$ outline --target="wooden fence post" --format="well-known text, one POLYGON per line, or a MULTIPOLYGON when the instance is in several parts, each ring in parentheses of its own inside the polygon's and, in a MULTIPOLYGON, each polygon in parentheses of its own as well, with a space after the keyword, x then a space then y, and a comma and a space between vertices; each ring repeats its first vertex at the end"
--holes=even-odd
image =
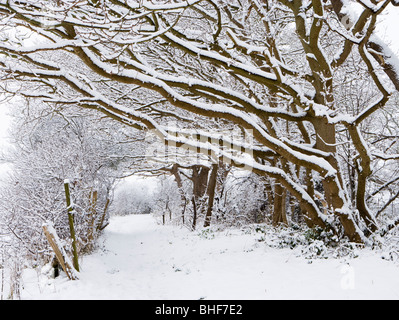
POLYGON ((69 183, 70 184, 69 180, 65 179, 64 184, 66 199, 68 214, 69 225, 72 242, 73 263, 74 268, 78 271, 79 271, 78 255, 77 251, 76 240, 74 225, 73 208, 71 200, 69 183))
POLYGON ((70 280, 77 280, 78 276, 69 258, 66 253, 58 236, 52 224, 51 223, 47 223, 43 225, 43 229, 44 233, 54 252, 59 263, 66 274, 70 280))

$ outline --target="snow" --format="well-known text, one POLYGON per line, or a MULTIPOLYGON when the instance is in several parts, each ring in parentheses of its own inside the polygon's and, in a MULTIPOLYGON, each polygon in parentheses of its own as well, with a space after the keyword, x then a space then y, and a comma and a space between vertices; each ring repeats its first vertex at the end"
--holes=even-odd
POLYGON ((46 228, 47 231, 46 231, 48 235, 52 238, 52 240, 57 247, 58 247, 59 251, 62 255, 66 268, 68 268, 69 276, 70 277, 74 279, 78 279, 80 277, 75 269, 72 268, 73 264, 70 258, 66 253, 64 249, 63 242, 59 238, 53 225, 52 222, 49 221, 43 224, 43 228, 46 228))
POLYGON ((54 280, 48 276, 48 267, 41 270, 25 270, 23 278, 23 288, 21 296, 24 300, 54 299, 65 300, 73 299, 110 300, 116 299, 151 300, 181 300, 214 299, 218 300, 303 299, 399 299, 399 266, 394 262, 381 259, 380 255, 366 249, 359 250, 359 257, 353 258, 307 259, 299 255, 297 251, 286 248, 281 249, 268 246, 253 234, 243 232, 237 229, 217 232, 211 229, 203 229, 196 232, 191 232, 181 227, 159 225, 151 215, 113 216, 102 238, 103 243, 95 253, 82 257, 80 263, 80 280, 70 281, 63 274, 54 280))
MULTIPOLYGON (((193 233, 179 226, 161 226, 152 215, 113 216, 96 251, 92 254, 81 257, 79 280, 71 281, 63 274, 57 279, 50 278, 50 266, 24 270, 22 296, 24 300, 55 299, 209 299, 399 299, 399 267, 397 262, 381 259, 384 254, 366 249, 360 250, 357 258, 346 257, 325 259, 311 259, 297 249, 274 248, 261 241, 258 235, 238 229, 219 231, 212 229, 202 229, 193 233)), ((128 80, 154 84, 160 91, 170 94, 178 101, 196 108, 200 111, 211 111, 242 119, 260 132, 271 147, 279 148, 288 155, 313 163, 333 175, 332 167, 321 157, 304 155, 289 146, 296 146, 287 139, 273 139, 255 118, 239 110, 216 104, 205 104, 181 95, 167 83, 184 83, 204 89, 211 88, 232 100, 240 100, 255 109, 288 117, 305 117, 306 112, 295 114, 258 104, 240 93, 209 82, 161 74, 143 64, 129 62, 140 71, 126 70, 120 71, 101 61, 86 47, 90 44, 77 40, 62 41, 53 45, 32 46, 20 49, 20 54, 65 47, 83 45, 88 57, 106 72, 120 75, 128 80)), ((108 100, 104 95, 86 87, 88 82, 81 82, 75 74, 58 71, 33 70, 18 66, 12 66, 15 71, 63 77, 87 92, 89 96, 85 101, 100 101, 126 113, 126 121, 130 121, 129 116, 140 120, 159 130, 165 136, 169 135, 149 117, 108 100)), ((253 75, 271 83, 281 81, 275 75, 245 64, 240 60, 234 61, 222 55, 205 50, 170 34, 165 34, 171 41, 204 58, 217 61, 246 75, 253 75)), ((399 70, 399 61, 394 55, 398 50, 396 30, 392 23, 399 21, 396 11, 391 10, 378 26, 378 33, 371 39, 393 42, 390 52, 384 45, 384 51, 390 58, 389 62, 399 70)), ((189 0, 181 3, 155 5, 146 1, 139 3, 131 1, 125 3, 140 9, 163 10, 179 10, 199 0, 189 0)), ((331 123, 355 121, 356 118, 341 114, 334 117, 321 105, 312 105, 316 115, 328 117, 331 123)), ((348 0, 342 12, 354 16, 363 11, 363 5, 348 0)), ((247 166, 278 175, 285 175, 283 171, 242 159, 247 166)), ((282 84, 302 98, 303 105, 309 103, 301 89, 283 79, 282 84)), ((264 51, 263 47, 247 46, 247 53, 264 51)), ((360 0, 364 5, 373 9, 378 8, 368 0, 360 0)), ((79 22, 74 17, 65 17, 67 23, 79 22)), ((55 62, 46 62, 50 67, 58 68, 55 62)), ((305 149, 315 154, 311 146, 301 146, 305 149)), ((161 30, 145 40, 168 30, 161 30)), ((100 28, 107 28, 115 25, 105 24, 100 28)), ((278 61, 274 60, 273 67, 279 67, 278 61)), ((235 161, 239 158, 225 154, 235 161)), ((287 183, 296 184, 287 177, 287 183)), ((89 26, 101 27, 93 22, 89 26)), ((308 58, 314 59, 314 55, 308 54, 308 58)), ((6 119, 0 112, 0 120, 6 119)), ((2 48, 11 49, 3 43, 2 48)), ((5 136, 1 126, 0 135, 5 136)), ((212 149, 205 144, 200 144, 206 148, 212 149)))
POLYGON ((382 39, 390 48, 393 53, 398 54, 399 52, 399 42, 397 37, 397 33, 399 21, 399 10, 391 4, 387 8, 379 17, 378 24, 376 30, 376 35, 382 39))

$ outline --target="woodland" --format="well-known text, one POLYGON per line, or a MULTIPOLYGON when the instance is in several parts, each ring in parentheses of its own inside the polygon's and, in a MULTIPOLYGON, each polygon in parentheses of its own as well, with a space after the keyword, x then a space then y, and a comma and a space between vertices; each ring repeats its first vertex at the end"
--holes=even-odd
POLYGON ((13 264, 16 278, 22 265, 41 265, 55 258, 43 231, 43 224, 50 223, 67 248, 77 251, 80 255, 92 252, 111 215, 154 214, 165 224, 174 224, 193 230, 215 226, 222 228, 257 224, 304 234, 309 241, 319 240, 328 247, 349 243, 358 246, 378 247, 390 243, 393 257, 397 257, 399 186, 399 61, 390 45, 377 34, 380 19, 388 10, 398 10, 395 0, 52 0, 0 0, 0 87, 3 103, 9 103, 13 119, 11 128, 12 148, 2 153, 1 160, 10 164, 13 170, 2 183, 0 193, 0 248, 3 261, 18 260, 13 264), (137 191, 135 196, 114 193, 119 181, 131 176, 156 178, 160 186, 153 196, 137 191), (76 238, 71 240, 66 210, 73 215, 76 238), (71 187, 72 202, 66 205, 65 183, 71 187))

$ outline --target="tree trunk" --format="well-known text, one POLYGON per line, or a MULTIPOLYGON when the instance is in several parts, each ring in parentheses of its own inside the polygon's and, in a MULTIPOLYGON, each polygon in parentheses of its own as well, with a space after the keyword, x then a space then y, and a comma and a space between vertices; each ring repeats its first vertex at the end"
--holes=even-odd
POLYGON ((187 204, 187 200, 183 190, 183 185, 182 181, 178 168, 179 168, 178 164, 174 164, 172 167, 171 172, 174 176, 175 180, 177 184, 181 199, 181 200, 183 203, 183 207, 181 215, 182 221, 183 226, 185 222, 185 212, 187 204))
POLYGON ((211 223, 212 212, 214 203, 216 185, 217 183, 217 178, 218 168, 219 168, 218 164, 213 164, 212 166, 212 170, 210 176, 208 184, 207 195, 208 193, 208 204, 204 225, 204 227, 209 227, 211 223))
POLYGON ((287 224, 286 209, 286 190, 280 183, 276 181, 274 190, 273 213, 273 217, 272 222, 274 226, 278 226, 281 223, 287 224))
POLYGON ((199 198, 203 197, 207 189, 208 181, 208 176, 210 169, 204 166, 196 165, 193 168, 192 178, 191 179, 193 183, 193 193, 195 197, 199 198))
POLYGON ((208 182, 208 176, 210 169, 204 166, 194 165, 192 170, 193 170, 191 179, 193 184, 193 195, 192 199, 193 209, 193 222, 192 227, 194 231, 198 217, 202 212, 203 207, 200 205, 199 201, 205 194, 207 188, 208 182))
POLYGON ((70 233, 72 241, 73 262, 74 269, 75 268, 78 272, 79 270, 78 256, 76 242, 76 237, 75 233, 74 224, 73 210, 71 198, 70 193, 69 181, 65 180, 64 186, 65 190, 66 199, 68 215, 69 225, 70 229, 70 233))
POLYGON ((195 196, 192 197, 193 211, 193 217, 192 226, 192 230, 195 230, 196 229, 197 215, 197 205, 196 201, 195 196))
POLYGON ((344 208, 345 203, 349 199, 345 199, 342 190, 342 180, 339 166, 336 157, 337 153, 336 144, 336 132, 334 124, 329 124, 324 121, 315 121, 314 124, 316 135, 316 148, 322 151, 332 153, 328 160, 331 165, 336 171, 335 176, 329 175, 323 178, 323 186, 325 199, 331 212, 338 215, 344 229, 344 233, 351 241, 358 242, 362 242, 361 237, 356 226, 356 222, 351 217, 351 212, 344 212, 350 208, 344 208))

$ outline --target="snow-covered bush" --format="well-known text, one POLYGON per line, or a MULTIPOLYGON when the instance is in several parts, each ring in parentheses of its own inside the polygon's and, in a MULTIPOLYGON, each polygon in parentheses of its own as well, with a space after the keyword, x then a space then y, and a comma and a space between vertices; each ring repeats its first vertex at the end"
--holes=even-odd
POLYGON ((11 136, 13 140, 13 146, 5 157, 12 165, 12 171, 0 187, 0 224, 8 236, 7 242, 14 241, 14 247, 22 248, 18 254, 31 260, 33 264, 49 259, 53 256, 42 230, 42 225, 47 222, 53 223, 60 238, 68 243, 70 238, 64 181, 69 179, 74 212, 75 228, 79 253, 90 251, 95 245, 95 240, 107 224, 109 216, 108 209, 117 172, 122 160, 117 155, 122 153, 121 147, 118 143, 119 137, 107 129, 108 124, 93 117, 85 117, 82 113, 76 114, 71 110, 64 110, 57 113, 47 113, 43 106, 31 106, 18 111, 26 117, 19 117, 13 125, 11 136))
POLYGON ((219 225, 232 226, 237 226, 263 222, 270 218, 270 204, 268 201, 266 191, 266 180, 260 176, 253 173, 233 171, 227 178, 223 185, 222 192, 217 195, 214 211, 215 218, 213 222, 219 225))
POLYGON ((347 257, 354 258, 358 256, 358 251, 362 246, 344 239, 338 240, 336 236, 329 232, 327 233, 319 228, 309 228, 305 225, 298 225, 294 224, 290 227, 281 225, 278 227, 271 226, 270 224, 257 224, 243 228, 252 235, 261 243, 274 248, 288 248, 293 250, 299 256, 309 259, 315 259, 338 258, 347 257))

